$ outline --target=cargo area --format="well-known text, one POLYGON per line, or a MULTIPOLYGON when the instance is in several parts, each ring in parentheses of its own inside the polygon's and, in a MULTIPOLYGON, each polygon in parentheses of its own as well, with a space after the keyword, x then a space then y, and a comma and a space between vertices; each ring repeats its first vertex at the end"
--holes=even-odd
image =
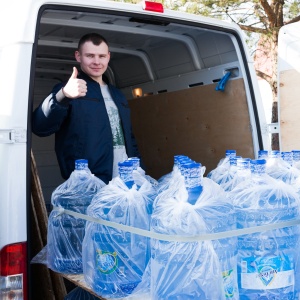
MULTIPOLYGON (((128 99, 131 110, 133 128, 147 173, 157 179, 172 170, 174 155, 185 154, 206 167, 206 173, 215 168, 218 162, 225 154, 225 149, 235 149, 240 156, 254 158, 261 141, 259 122, 253 89, 247 64, 246 54, 242 52, 240 37, 232 30, 203 23, 172 19, 144 14, 114 12, 106 10, 94 10, 48 6, 42 11, 39 25, 37 29, 37 45, 34 55, 34 108, 50 93, 53 85, 61 81, 68 80, 76 63, 74 55, 79 38, 87 32, 96 32, 102 34, 110 43, 111 59, 106 76, 108 80, 122 90, 128 99), (214 90, 219 82, 229 71, 231 75, 222 92, 214 90), (136 88, 139 94, 134 93, 136 88)), ((43 138, 32 135, 32 146, 48 211, 50 209, 51 192, 62 182, 54 150, 54 135, 43 138)))

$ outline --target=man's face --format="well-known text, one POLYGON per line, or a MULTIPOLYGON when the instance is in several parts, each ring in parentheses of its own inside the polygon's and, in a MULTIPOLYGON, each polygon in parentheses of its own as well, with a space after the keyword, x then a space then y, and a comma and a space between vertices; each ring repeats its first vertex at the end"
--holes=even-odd
POLYGON ((107 69, 110 58, 110 53, 107 44, 103 42, 99 45, 94 45, 90 40, 82 45, 80 50, 75 52, 75 58, 80 64, 82 71, 84 72, 92 78, 102 84, 102 75, 107 69))

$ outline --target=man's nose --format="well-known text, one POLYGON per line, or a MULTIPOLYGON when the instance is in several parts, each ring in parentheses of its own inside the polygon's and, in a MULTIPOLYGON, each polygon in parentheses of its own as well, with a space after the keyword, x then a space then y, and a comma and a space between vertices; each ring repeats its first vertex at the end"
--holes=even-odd
POLYGON ((100 58, 96 56, 95 56, 93 60, 93 63, 98 64, 100 64, 100 58))

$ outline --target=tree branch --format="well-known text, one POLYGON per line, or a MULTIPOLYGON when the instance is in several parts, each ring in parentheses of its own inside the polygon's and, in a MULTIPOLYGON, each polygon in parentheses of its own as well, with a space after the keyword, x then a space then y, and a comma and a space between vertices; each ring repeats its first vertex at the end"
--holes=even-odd
POLYGON ((268 32, 268 31, 264 29, 251 26, 244 25, 238 24, 241 29, 247 31, 257 33, 263 34, 267 34, 268 32))
POLYGON ((254 70, 256 71, 256 75, 265 80, 268 82, 270 81, 271 77, 272 76, 266 75, 268 74, 262 72, 259 70, 254 70))
POLYGON ((267 0, 260 0, 260 2, 264 10, 267 15, 270 22, 273 23, 274 23, 274 20, 276 20, 276 16, 274 12, 269 4, 267 0))
POLYGON ((275 1, 274 10, 275 15, 277 16, 276 19, 276 25, 274 26, 279 27, 283 25, 283 8, 285 0, 284 2, 284 0, 278 1, 279 0, 275 1))
POLYGON ((293 23, 300 21, 300 15, 286 22, 285 21, 285 25, 293 23))

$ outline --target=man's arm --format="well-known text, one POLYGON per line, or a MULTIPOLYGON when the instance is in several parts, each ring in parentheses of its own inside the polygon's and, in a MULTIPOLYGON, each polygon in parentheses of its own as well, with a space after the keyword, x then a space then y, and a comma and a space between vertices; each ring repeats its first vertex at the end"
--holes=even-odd
POLYGON ((52 92, 39 106, 33 113, 32 124, 32 130, 36 135, 41 136, 48 136, 58 131, 62 123, 68 114, 69 102, 73 99, 85 96, 87 91, 86 82, 83 80, 77 78, 78 72, 75 66, 73 72, 66 85, 59 84, 54 87, 52 92))

